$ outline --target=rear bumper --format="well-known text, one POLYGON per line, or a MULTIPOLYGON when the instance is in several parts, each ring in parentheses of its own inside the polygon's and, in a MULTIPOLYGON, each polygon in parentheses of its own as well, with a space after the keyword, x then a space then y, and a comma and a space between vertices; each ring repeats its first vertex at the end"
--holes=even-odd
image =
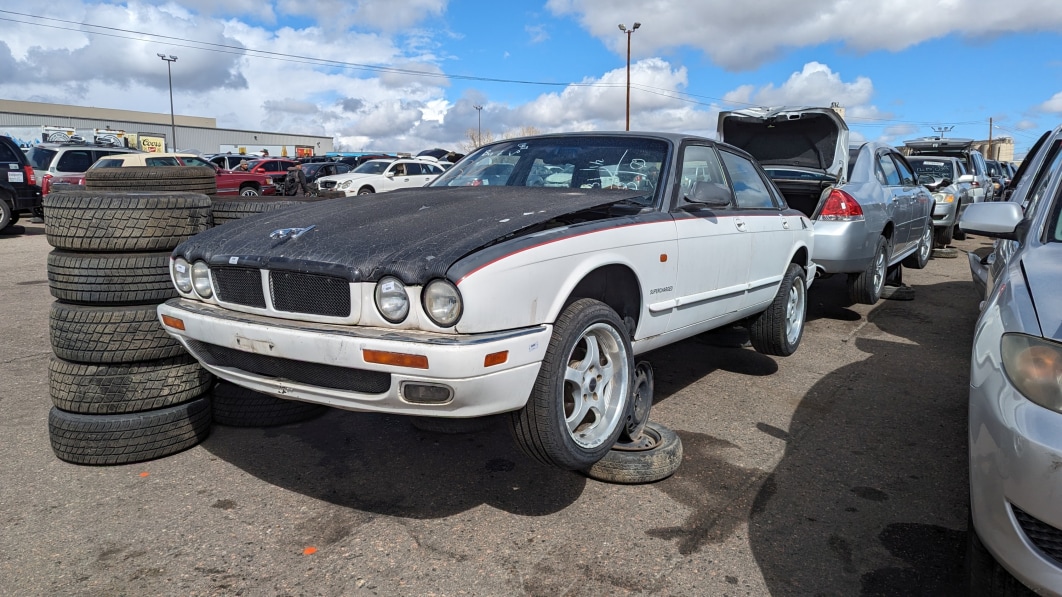
POLYGON ((828 221, 815 221, 814 226, 815 238, 812 259, 825 273, 852 273, 864 271, 871 260, 876 245, 877 235, 870 235, 865 220, 848 222, 828 221))

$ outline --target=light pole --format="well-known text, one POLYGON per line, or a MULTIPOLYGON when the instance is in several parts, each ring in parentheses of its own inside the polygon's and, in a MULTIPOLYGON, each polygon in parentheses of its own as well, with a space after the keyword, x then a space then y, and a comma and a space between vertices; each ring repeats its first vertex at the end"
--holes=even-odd
POLYGON ((480 105, 474 105, 474 107, 477 111, 477 119, 478 123, 477 134, 477 147, 482 146, 482 140, 481 117, 481 111, 484 107, 480 105))
POLYGON ((642 25, 636 21, 629 30, 623 23, 618 25, 619 29, 627 35, 627 54, 626 77, 626 126, 625 130, 630 131, 630 66, 631 44, 631 34, 642 25))
POLYGON ((931 129, 938 133, 939 137, 943 140, 946 132, 950 132, 954 128, 954 124, 950 126, 932 126, 931 129))
POLYGON ((173 62, 177 61, 177 57, 173 55, 168 56, 162 53, 158 53, 157 56, 167 63, 171 116, 171 139, 173 151, 177 151, 173 98, 172 75, 171 67, 173 62))

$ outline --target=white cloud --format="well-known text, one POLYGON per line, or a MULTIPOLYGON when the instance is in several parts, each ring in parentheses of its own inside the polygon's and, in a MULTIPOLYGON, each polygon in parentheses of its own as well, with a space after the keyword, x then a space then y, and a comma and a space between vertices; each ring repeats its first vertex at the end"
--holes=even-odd
POLYGON ((666 49, 686 46, 701 49, 717 64, 729 70, 746 70, 762 64, 789 48, 811 47, 826 43, 840 43, 859 52, 879 50, 898 51, 919 43, 953 34, 972 37, 1026 31, 1057 31, 1062 25, 1062 2, 1038 0, 1010 0, 1003 11, 995 0, 943 0, 936 2, 921 0, 892 0, 885 2, 842 0, 759 0, 755 2, 693 2, 685 0, 549 0, 546 7, 557 16, 574 15, 585 29, 617 53, 626 51, 626 39, 615 30, 618 23, 642 22, 642 27, 636 32, 632 52, 638 56, 657 55, 666 49))
POLYGON ((1039 109, 1045 112, 1062 113, 1062 91, 1055 94, 1048 100, 1039 105, 1039 109))

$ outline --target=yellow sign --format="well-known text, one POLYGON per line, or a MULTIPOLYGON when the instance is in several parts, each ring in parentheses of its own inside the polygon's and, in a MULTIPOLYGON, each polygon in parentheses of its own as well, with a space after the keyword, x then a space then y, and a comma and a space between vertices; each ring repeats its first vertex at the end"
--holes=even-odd
POLYGON ((160 153, 165 151, 165 139, 162 137, 147 136, 141 132, 138 139, 141 150, 150 153, 160 153))

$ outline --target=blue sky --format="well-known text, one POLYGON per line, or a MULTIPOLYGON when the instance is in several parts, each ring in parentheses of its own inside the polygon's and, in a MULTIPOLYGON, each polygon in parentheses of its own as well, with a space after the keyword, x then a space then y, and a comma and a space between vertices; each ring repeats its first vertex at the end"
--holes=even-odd
POLYGON ((624 128, 626 36, 616 25, 642 23, 631 37, 631 129, 682 131, 714 136, 718 111, 757 105, 843 105, 854 138, 901 143, 904 139, 935 134, 932 127, 954 127, 946 136, 986 139, 993 118, 992 137, 1012 136, 1020 158, 1040 133, 1062 121, 1062 3, 1055 0, 1012 0, 1003 6, 993 0, 890 0, 889 4, 849 0, 759 0, 743 3, 720 0, 402 0, 185 0, 126 2, 56 0, 46 3, 0 2, 0 98, 168 113, 166 69, 155 53, 178 55, 172 69, 176 113, 216 118, 220 127, 334 136, 339 147, 351 150, 417 151, 429 147, 467 148, 480 115, 485 137, 532 131, 615 130, 624 128))

